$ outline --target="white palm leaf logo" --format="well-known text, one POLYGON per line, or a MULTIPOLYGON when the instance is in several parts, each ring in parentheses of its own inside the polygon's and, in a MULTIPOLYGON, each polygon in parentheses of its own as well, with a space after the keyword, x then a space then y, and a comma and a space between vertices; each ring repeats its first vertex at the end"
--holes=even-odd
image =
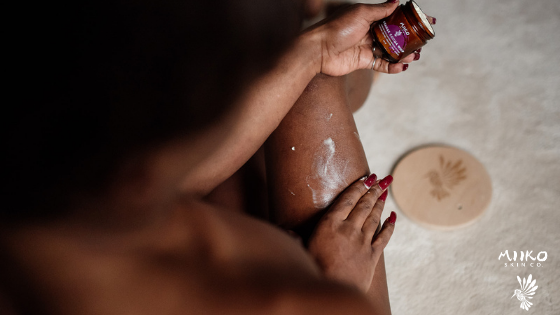
POLYGON ((511 298, 515 295, 520 302, 521 300, 521 308, 528 311, 533 303, 529 302, 529 299, 532 299, 538 286, 535 286, 536 282, 536 279, 532 280, 532 275, 530 274, 526 280, 524 277, 522 282, 519 276, 517 276, 518 281, 521 287, 521 290, 517 289, 514 291, 514 295, 511 298))

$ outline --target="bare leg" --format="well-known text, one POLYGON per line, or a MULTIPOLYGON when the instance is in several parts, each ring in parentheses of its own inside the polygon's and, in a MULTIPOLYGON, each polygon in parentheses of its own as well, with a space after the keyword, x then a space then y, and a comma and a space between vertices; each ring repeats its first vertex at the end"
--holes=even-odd
MULTIPOLYGON (((369 90, 369 80, 365 93, 358 88, 352 94, 348 94, 347 85, 348 77, 333 77, 318 75, 311 82, 291 110, 265 144, 267 175, 269 193, 270 213, 273 221, 285 228, 294 230, 300 234, 305 242, 310 235, 317 221, 334 199, 351 183, 369 173, 366 157, 351 113, 360 98, 364 100, 369 90)), ((373 301, 382 314, 390 314, 383 256, 377 267, 370 293, 373 301)))
MULTIPOLYGON (((218 186, 206 199, 206 200, 227 210, 238 212, 246 212, 266 220, 269 219, 267 205, 262 203, 268 198, 265 190, 266 182, 266 175, 263 146, 242 168, 223 183, 218 186)), ((341 96, 346 95, 345 102, 352 113, 357 111, 364 104, 374 80, 376 80, 379 73, 368 70, 358 70, 338 79, 343 84, 343 90, 341 96)), ((323 0, 310 0, 305 2, 306 10, 311 11, 311 17, 315 16, 322 9, 325 4, 323 0)), ((326 15, 329 16, 341 8, 350 5, 350 2, 341 1, 337 2, 331 2, 326 4, 326 15)))
POLYGON ((314 78, 275 132, 269 138, 265 145, 267 173, 270 206, 272 219, 278 224, 288 229, 295 229, 305 238, 310 234, 316 221, 323 211, 349 184, 369 173, 366 159, 348 102, 345 77, 333 77, 319 75, 314 78))
MULTIPOLYGON (((219 186, 206 197, 207 201, 218 206, 222 209, 237 212, 244 212, 266 220, 268 219, 267 198, 265 173, 264 148, 261 148, 244 166, 227 180, 219 186)), ((347 98, 347 104, 351 112, 355 112, 362 107, 368 95, 373 82, 376 78, 372 71, 368 70, 358 70, 345 76, 343 80, 345 87, 347 98)))
POLYGON ((345 82, 346 84, 346 89, 348 96, 348 105, 350 109, 353 113, 357 111, 360 107, 361 108, 370 92, 370 88, 377 79, 380 74, 379 72, 375 72, 365 69, 367 70, 358 70, 346 76, 345 82))

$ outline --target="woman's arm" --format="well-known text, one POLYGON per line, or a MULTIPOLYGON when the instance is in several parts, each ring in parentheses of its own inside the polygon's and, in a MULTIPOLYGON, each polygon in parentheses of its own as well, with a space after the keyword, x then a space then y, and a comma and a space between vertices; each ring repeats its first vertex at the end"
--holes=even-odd
MULTIPOLYGON (((227 135, 221 143, 215 145, 208 157, 199 163, 187 174, 182 183, 182 190, 187 193, 203 196, 207 194, 235 172, 254 154, 276 128, 297 100, 309 82, 316 74, 343 75, 358 69, 372 68, 373 56, 369 31, 370 24, 391 14, 399 3, 388 2, 383 4, 369 5, 361 4, 352 6, 342 13, 300 35, 292 46, 277 63, 275 67, 256 82, 241 98, 235 111, 226 116, 215 128, 227 130, 227 135)), ((375 64, 375 70, 390 73, 397 73, 403 71, 403 63, 391 64, 379 58, 375 64)))
POLYGON ((307 84, 315 75, 316 61, 318 54, 316 47, 315 39, 310 36, 303 35, 299 37, 293 45, 277 63, 274 68, 254 83, 246 93, 244 93, 232 111, 215 128, 228 130, 224 141, 214 148, 210 155, 188 174, 183 183, 183 189, 187 192, 194 192, 203 196, 207 194, 239 169, 258 150, 291 108, 307 84))

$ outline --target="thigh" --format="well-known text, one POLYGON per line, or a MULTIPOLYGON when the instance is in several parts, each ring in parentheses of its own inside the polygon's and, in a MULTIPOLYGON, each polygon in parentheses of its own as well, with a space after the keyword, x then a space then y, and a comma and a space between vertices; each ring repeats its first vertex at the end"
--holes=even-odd
POLYGON ((272 220, 284 228, 297 230, 304 239, 310 234, 317 219, 338 195, 351 183, 369 173, 366 157, 348 103, 345 77, 332 77, 318 74, 309 84, 294 106, 265 144, 268 190, 272 220))

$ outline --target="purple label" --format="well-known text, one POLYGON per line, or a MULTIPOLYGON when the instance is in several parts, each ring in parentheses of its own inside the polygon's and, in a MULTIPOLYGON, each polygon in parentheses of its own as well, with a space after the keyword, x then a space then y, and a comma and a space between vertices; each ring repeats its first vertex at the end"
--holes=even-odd
POLYGON ((385 36, 389 42, 390 49, 394 54, 399 55, 403 54, 408 41, 409 32, 404 24, 400 22, 400 25, 387 24, 384 20, 380 28, 385 36))

